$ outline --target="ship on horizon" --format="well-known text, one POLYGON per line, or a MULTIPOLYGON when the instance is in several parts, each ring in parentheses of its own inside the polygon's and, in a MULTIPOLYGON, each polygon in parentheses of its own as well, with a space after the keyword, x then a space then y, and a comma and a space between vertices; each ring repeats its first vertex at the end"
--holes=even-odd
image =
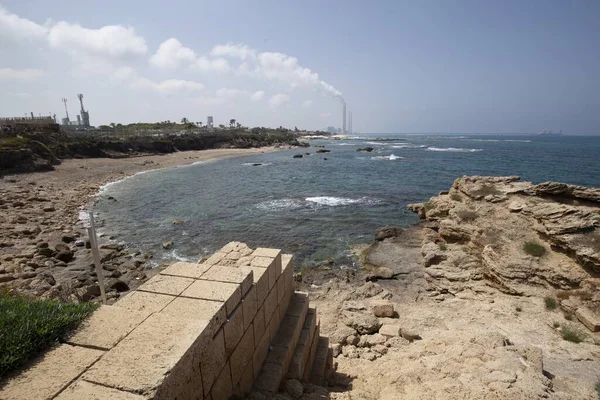
POLYGON ((563 136, 563 134, 562 129, 557 132, 553 132, 552 130, 544 129, 544 130, 538 133, 538 135, 547 136, 563 136))

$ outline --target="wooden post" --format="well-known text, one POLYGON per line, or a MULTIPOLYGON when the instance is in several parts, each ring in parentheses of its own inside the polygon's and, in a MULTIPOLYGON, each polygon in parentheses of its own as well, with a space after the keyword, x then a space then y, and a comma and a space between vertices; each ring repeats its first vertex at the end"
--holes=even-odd
POLYGON ((88 228, 88 232, 90 240, 96 272, 100 289, 102 302, 106 304, 107 300, 105 291, 104 280, 100 258, 97 240, 94 221, 93 213, 89 212, 90 227, 88 228))

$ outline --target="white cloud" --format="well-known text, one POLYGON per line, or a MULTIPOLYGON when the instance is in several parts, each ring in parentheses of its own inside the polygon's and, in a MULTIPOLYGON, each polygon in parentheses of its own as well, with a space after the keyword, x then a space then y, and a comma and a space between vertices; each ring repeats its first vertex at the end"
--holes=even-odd
POLYGON ((252 49, 245 45, 241 44, 236 44, 228 43, 224 45, 217 45, 212 49, 211 54, 212 56, 223 57, 227 57, 238 58, 242 60, 249 58, 256 58, 256 50, 252 49))
POLYGON ((16 39, 42 39, 46 36, 48 29, 32 21, 20 17, 7 11, 0 4, 0 37, 10 37, 16 39))
POLYGON ((300 65, 297 58, 289 56, 283 53, 275 52, 260 52, 245 45, 228 43, 224 45, 218 45, 213 48, 211 52, 211 56, 220 56, 240 59, 242 61, 235 70, 236 74, 261 79, 279 81, 293 88, 302 87, 318 91, 330 97, 342 100, 341 92, 331 85, 320 79, 317 73, 300 65))
POLYGON ((286 94, 280 93, 275 95, 274 95, 270 98, 268 103, 271 108, 276 108, 290 101, 290 96, 286 94))
POLYGON ((133 28, 116 25, 105 26, 98 29, 91 29, 85 28, 77 24, 72 24, 62 21, 54 25, 50 30, 48 36, 48 40, 51 46, 58 49, 69 52, 75 55, 86 54, 111 57, 116 58, 132 55, 142 55, 146 53, 148 49, 144 38, 136 35, 133 28))
POLYGON ((200 97, 195 99, 194 98, 194 103, 200 106, 216 106, 224 104, 226 100, 224 98, 220 97, 200 97))
POLYGON ((248 92, 244 90, 236 89, 224 88, 220 88, 222 89, 218 89, 216 93, 218 97, 227 98, 234 98, 236 97, 248 95, 248 92))
POLYGON ((177 79, 170 79, 158 82, 152 80, 138 75, 134 69, 130 67, 122 67, 114 70, 111 75, 113 79, 123 82, 129 85, 131 88, 151 90, 164 95, 185 92, 189 93, 204 90, 204 85, 200 83, 192 81, 177 79))
POLYGON ((222 58, 211 59, 204 57, 200 57, 195 60, 191 66, 192 69, 204 72, 227 72, 231 69, 228 61, 222 58))
POLYGON ((332 114, 329 112, 323 112, 325 113, 321 113, 320 116, 321 118, 325 119, 329 118, 332 114))
POLYGON ((21 69, 21 70, 9 68, 0 68, 0 79, 19 80, 28 81, 37 79, 44 75, 44 71, 37 69, 21 69))
POLYGON ((30 94, 31 93, 22 92, 7 92, 8 95, 16 97, 22 99, 30 99, 34 97, 30 94))
POLYGON ((302 102, 302 107, 304 108, 308 108, 312 106, 312 101, 310 100, 306 100, 302 102))
POLYGON ((256 91, 255 93, 251 95, 250 100, 253 101, 259 101, 263 99, 265 95, 265 92, 263 91, 256 91))
POLYGON ((150 59, 150 64, 162 69, 175 68, 179 67, 182 63, 191 63, 195 61, 196 55, 194 51, 189 48, 185 47, 175 38, 170 38, 163 42, 159 47, 154 55, 150 59))

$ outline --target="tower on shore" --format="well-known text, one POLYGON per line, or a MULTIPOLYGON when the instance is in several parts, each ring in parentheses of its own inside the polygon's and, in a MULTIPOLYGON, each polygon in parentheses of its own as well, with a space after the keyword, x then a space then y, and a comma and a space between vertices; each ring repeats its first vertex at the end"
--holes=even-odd
POLYGON ((343 101, 342 116, 342 123, 341 134, 344 135, 346 134, 346 105, 345 101, 343 101))
POLYGON ((83 101, 83 94, 77 94, 77 96, 80 102, 81 108, 80 113, 81 119, 83 123, 84 128, 88 128, 90 127, 89 116, 89 112, 84 110, 83 101))
POLYGON ((349 111, 348 120, 348 133, 351 134, 352 134, 353 130, 352 121, 352 111, 349 111))
POLYGON ((66 118, 63 118, 62 121, 62 125, 69 125, 70 123, 70 121, 68 113, 67 104, 67 100, 66 98, 62 98, 61 100, 64 104, 66 114, 66 118))

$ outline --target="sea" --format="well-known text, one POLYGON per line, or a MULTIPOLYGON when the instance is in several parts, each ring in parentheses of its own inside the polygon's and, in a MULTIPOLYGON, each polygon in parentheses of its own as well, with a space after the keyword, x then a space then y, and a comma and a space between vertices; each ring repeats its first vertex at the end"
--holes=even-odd
POLYGON ((450 187, 455 179, 464 175, 518 175, 523 180, 535 182, 556 181, 600 188, 600 136, 593 137, 520 135, 372 135, 352 140, 310 140, 311 147, 198 163, 191 165, 142 173, 102 187, 94 210, 103 234, 134 249, 153 254, 153 264, 174 260, 196 261, 231 241, 245 242, 251 247, 280 248, 294 255, 296 269, 332 263, 343 269, 357 266, 350 249, 353 245, 372 242, 376 229, 386 226, 405 227, 418 222, 417 216, 406 209, 406 204, 425 201, 450 187), (173 241, 172 249, 164 249, 162 243, 173 241), (374 147, 371 153, 356 151, 365 147, 374 147), (303 154, 303 158, 292 158, 297 154, 303 154), (329 153, 315 153, 324 149, 329 153), (376 142, 374 138, 387 138, 376 142))

